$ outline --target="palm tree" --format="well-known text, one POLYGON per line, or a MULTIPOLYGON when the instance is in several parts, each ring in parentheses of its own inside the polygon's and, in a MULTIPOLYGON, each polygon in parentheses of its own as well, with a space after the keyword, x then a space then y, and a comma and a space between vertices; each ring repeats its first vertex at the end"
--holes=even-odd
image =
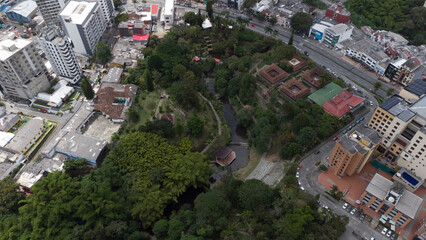
POLYGON ((378 82, 375 82, 373 86, 374 88, 374 90, 375 92, 381 88, 382 84, 380 81, 376 81, 378 82))
POLYGON ((272 34, 273 30, 270 26, 267 26, 267 28, 266 26, 264 30, 266 34, 272 34))
POLYGON ((392 95, 395 91, 395 89, 391 87, 389 87, 386 93, 388 97, 389 96, 392 95))

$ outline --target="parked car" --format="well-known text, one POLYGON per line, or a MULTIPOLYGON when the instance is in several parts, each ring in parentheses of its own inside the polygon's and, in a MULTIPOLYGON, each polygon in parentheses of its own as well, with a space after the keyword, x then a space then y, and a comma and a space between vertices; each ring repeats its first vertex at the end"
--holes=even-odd
POLYGON ((309 56, 309 53, 306 51, 303 53, 307 56, 309 56))
POLYGON ((385 235, 387 232, 388 230, 385 226, 381 232, 382 235, 385 235))
POLYGON ((252 27, 256 27, 256 25, 255 24, 251 24, 252 27))
POLYGON ((365 118, 363 115, 360 119, 360 121, 363 121, 365 118))
POLYGON ((357 124, 359 124, 361 120, 357 120, 356 123, 357 124))
POLYGON ((338 138, 338 136, 336 136, 331 140, 336 141, 338 138))
POLYGON ((351 212, 349 212, 353 215, 357 212, 357 208, 353 208, 351 212))
POLYGON ((373 103, 370 99, 369 104, 370 102, 370 106, 373 106, 373 103))
POLYGON ((346 128, 345 131, 344 129, 342 133, 345 134, 348 130, 346 128))
POLYGON ((43 113, 47 113, 47 110, 43 109, 39 110, 43 113))
POLYGON ((348 207, 348 203, 344 203, 343 208, 344 209, 346 209, 348 207))
POLYGON ((397 236, 398 235, 394 232, 391 236, 390 238, 391 240, 395 240, 397 236))
POLYGON ((300 174, 299 176, 299 172, 296 173, 296 178, 299 178, 300 174))
POLYGON ((360 217, 361 213, 361 211, 357 211, 355 215, 357 218, 360 217))
POLYGON ((303 186, 300 186, 300 188, 303 192, 305 190, 303 186))
POLYGON ((362 214, 360 218, 358 219, 361 221, 363 221, 365 218, 365 214, 362 214))
POLYGON ((323 205, 324 210, 325 209, 329 209, 330 208, 326 205, 323 205))
POLYGON ((393 231, 389 230, 386 235, 389 239, 390 238, 392 233, 392 232, 393 231))
POLYGON ((320 153, 320 150, 318 150, 313 153, 316 155, 320 153))
POLYGON ((352 206, 350 204, 346 209, 347 212, 351 212, 352 208, 352 206))

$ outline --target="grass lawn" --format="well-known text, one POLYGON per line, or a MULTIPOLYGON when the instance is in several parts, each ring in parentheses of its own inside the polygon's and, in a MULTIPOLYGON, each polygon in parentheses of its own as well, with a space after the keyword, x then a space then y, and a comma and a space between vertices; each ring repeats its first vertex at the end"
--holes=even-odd
POLYGON ((254 148, 250 148, 249 151, 249 157, 247 165, 243 168, 239 169, 238 170, 234 172, 234 175, 237 179, 244 180, 249 176, 252 171, 256 168, 260 161, 261 156, 262 154, 257 152, 254 148))
POLYGON ((200 119, 204 121, 205 125, 204 124, 203 132, 202 136, 195 138, 196 137, 191 138, 192 145, 194 150, 197 151, 202 151, 204 147, 210 143, 217 135, 218 131, 217 121, 211 108, 209 104, 205 101, 199 97, 199 99, 201 106, 201 110, 195 114, 200 118, 200 119))
POLYGON ((138 95, 139 99, 138 100, 139 107, 137 108, 136 109, 139 115, 140 119, 136 126, 137 127, 144 125, 153 115, 155 110, 155 108, 160 100, 161 95, 161 91, 160 90, 156 90, 152 92, 143 92, 138 95))

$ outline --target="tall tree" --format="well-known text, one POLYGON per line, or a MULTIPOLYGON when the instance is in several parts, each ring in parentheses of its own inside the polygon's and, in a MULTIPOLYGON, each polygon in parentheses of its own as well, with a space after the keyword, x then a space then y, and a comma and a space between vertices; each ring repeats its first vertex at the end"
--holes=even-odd
POLYGON ((206 6, 206 11, 210 20, 212 21, 214 17, 213 14, 213 0, 208 0, 206 6))
POLYGON ((19 192, 19 185, 15 183, 12 177, 8 177, 0 181, 0 214, 12 213, 18 211, 19 203, 20 200, 24 199, 24 195, 23 194, 19 192))
POLYGON ((108 45, 102 42, 98 42, 95 47, 95 55, 98 60, 103 64, 107 63, 111 57, 112 56, 110 48, 108 45))
POLYGON ((70 158, 64 161, 64 170, 67 172, 71 172, 73 171, 82 169, 87 168, 87 162, 85 159, 79 158, 70 158))
POLYGON ((375 92, 381 88, 382 87, 382 83, 380 81, 376 81, 373 86, 375 92))
POLYGON ((292 31, 288 44, 289 45, 293 45, 294 31, 292 31))
POLYGON ((396 90, 392 87, 389 87, 387 90, 386 95, 387 93, 387 97, 388 96, 392 95, 395 91, 396 90))
POLYGON ((304 33, 308 32, 313 23, 313 18, 309 14, 301 12, 297 12, 291 19, 291 20, 290 24, 293 30, 297 32, 295 33, 304 33))
POLYGON ((81 83, 81 88, 84 95, 88 100, 92 100, 94 97, 94 91, 91 85, 85 76, 83 75, 81 83))
POLYGON ((154 90, 153 79, 152 79, 150 71, 147 68, 144 73, 144 78, 146 82, 146 86, 148 91, 151 92, 154 90))

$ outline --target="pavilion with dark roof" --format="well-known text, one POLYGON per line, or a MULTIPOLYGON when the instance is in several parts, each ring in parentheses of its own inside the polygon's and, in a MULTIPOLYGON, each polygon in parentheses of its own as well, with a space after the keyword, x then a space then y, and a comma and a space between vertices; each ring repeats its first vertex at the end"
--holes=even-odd
POLYGON ((223 147, 217 152, 216 153, 216 164, 217 162, 220 166, 224 166, 229 165, 236 159, 236 155, 234 151, 232 151, 232 149, 228 147, 223 147))
POLYGON ((270 65, 265 66, 257 72, 260 78, 267 81, 272 84, 274 84, 288 77, 290 75, 274 63, 270 65))

